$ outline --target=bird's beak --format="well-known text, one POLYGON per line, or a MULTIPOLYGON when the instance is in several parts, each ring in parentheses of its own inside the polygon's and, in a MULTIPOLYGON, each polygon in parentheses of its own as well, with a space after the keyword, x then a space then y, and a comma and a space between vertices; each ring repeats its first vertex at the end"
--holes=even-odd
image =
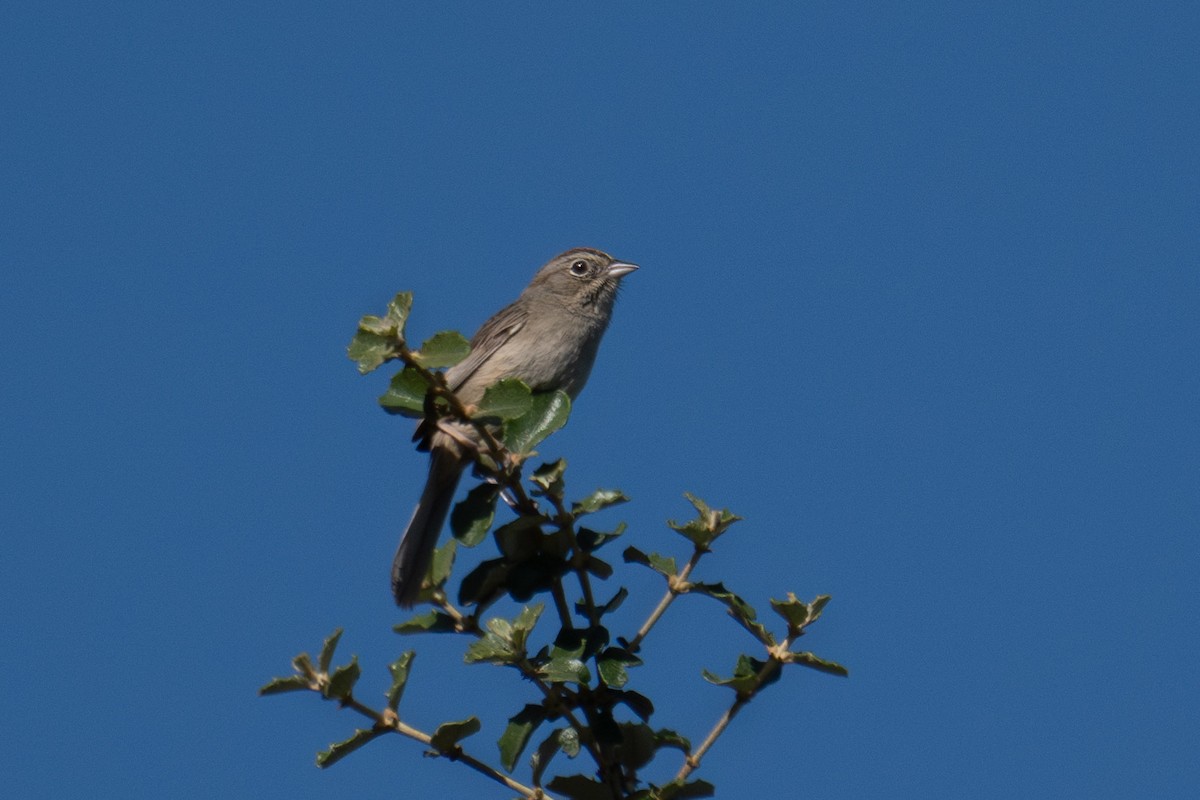
POLYGON ((607 268, 606 274, 608 277, 619 278, 640 268, 636 265, 622 262, 615 262, 607 268))

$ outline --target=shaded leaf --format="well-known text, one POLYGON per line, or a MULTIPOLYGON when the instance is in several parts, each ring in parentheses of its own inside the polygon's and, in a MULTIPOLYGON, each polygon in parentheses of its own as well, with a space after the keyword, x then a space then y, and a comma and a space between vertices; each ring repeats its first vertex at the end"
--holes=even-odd
POLYGON ((392 377, 386 392, 377 399, 379 403, 387 412, 414 418, 422 418, 425 414, 425 403, 429 385, 424 375, 414 367, 409 365, 392 377))
POLYGON ((328 750, 319 752, 316 758, 316 765, 321 768, 327 768, 375 738, 387 732, 386 730, 359 729, 349 738, 341 742, 332 744, 328 750))
POLYGON ((532 474, 531 479, 541 490, 540 494, 552 497, 562 498, 565 487, 565 483, 563 477, 567 464, 566 460, 561 458, 556 461, 543 464, 532 474))
POLYGON ((558 683, 573 682, 581 685, 585 685, 590 682, 591 676, 586 663, 577 657, 565 656, 552 657, 552 658, 539 668, 538 672, 548 683, 558 683))
POLYGON ((435 334, 424 342, 419 350, 412 353, 414 360, 422 366, 428 369, 451 367, 466 358, 470 352, 469 342, 457 331, 443 331, 435 334))
POLYGON ((765 678, 759 679, 760 673, 765 673, 768 663, 743 654, 739 657, 732 676, 728 678, 721 678, 706 670, 702 671, 703 678, 711 683, 729 687, 741 694, 752 693, 777 681, 781 675, 781 671, 777 665, 771 669, 765 678))
POLYGON ((617 702, 624 704, 640 718, 644 721, 648 720, 655 710, 652 701, 647 697, 637 692, 629 690, 616 692, 617 702))
POLYGON ((478 732, 481 728, 480 720, 473 716, 461 721, 447 722, 438 726, 431 738, 430 744, 435 750, 444 753, 456 747, 458 742, 478 732))
POLYGON ((487 387, 474 415, 477 418, 492 418, 505 421, 518 418, 529 412, 533 399, 529 387, 519 379, 507 378, 487 387))
POLYGON ((618 689, 622 688, 628 681, 627 667, 642 665, 642 660, 627 650, 616 647, 609 647, 599 654, 597 661, 597 666, 600 677, 604 684, 610 687, 618 689))
POLYGON ((543 440, 552 433, 565 425, 569 416, 571 405, 569 397, 559 390, 551 393, 541 393, 534 395, 529 411, 523 415, 504 424, 503 442, 508 449, 518 455, 527 454, 543 440))
POLYGON ((519 562, 532 557, 538 552, 539 544, 540 526, 543 520, 539 517, 521 516, 497 528, 494 535, 498 548, 503 555, 511 561, 519 562))
POLYGON ((456 539, 466 547, 474 547, 483 541, 494 520, 496 504, 500 489, 496 484, 484 482, 469 491, 466 497, 453 508, 450 518, 451 528, 456 539))
POLYGON ((608 542, 618 537, 626 530, 627 526, 625 522, 620 522, 612 532, 600 532, 584 527, 580 527, 578 535, 578 540, 581 548, 589 552, 594 551, 608 542))
POLYGON ((630 545, 623 553, 624 560, 628 563, 638 563, 649 567, 665 577, 674 577, 678 573, 674 558, 660 555, 656 553, 647 554, 630 545))
POLYGON ((522 710, 509 719, 509 723, 498 742, 500 753, 501 764, 506 771, 511 773, 515 767, 517 760, 525 748, 534 730, 545 720, 546 712, 542 706, 528 703, 522 710))
POLYGON ((554 777, 546 787, 552 791, 572 800, 611 800, 612 795, 604 784, 580 775, 554 777))
POLYGON ((580 753, 580 744, 578 732, 572 728, 558 728, 553 731, 541 743, 531 758, 531 764, 533 772, 532 779, 535 786, 540 786, 542 776, 554 755, 561 751, 567 754, 569 758, 574 758, 580 753))
POLYGON ((361 670, 357 660, 357 656, 353 656, 350 663, 336 668, 330 676, 325 692, 326 698, 342 700, 352 695, 353 688, 360 676, 361 670))
POLYGON ((325 639, 318 661, 320 672, 327 672, 332 662, 333 655, 339 640, 343 632, 343 628, 337 628, 330 636, 325 639))
POLYGON ((656 731, 655 735, 659 748, 669 747, 680 750, 686 754, 691 754, 691 741, 673 730, 663 728, 656 731))
POLYGON ((612 506, 628 502, 629 498, 620 490, 610 489, 597 489, 583 499, 573 504, 572 513, 577 516, 593 513, 612 506))
POLYGON ((589 573, 605 581, 613 575, 613 567, 607 562, 594 556, 589 555, 584 562, 583 567, 589 573))
POLYGON ((703 798, 715 796, 715 787, 703 779, 686 783, 674 781, 658 789, 655 796, 661 800, 690 800, 694 798, 703 798))
POLYGON ((621 738, 620 742, 615 749, 619 762, 629 770, 636 771, 650 762, 653 758, 657 748, 655 734, 653 730, 643 723, 624 722, 620 724, 621 738))
POLYGON ((848 677, 848 669, 838 663, 819 658, 810 652, 795 652, 789 654, 787 659, 788 663, 800 664, 816 670, 843 677, 848 677))
POLYGON ((406 651, 395 661, 388 665, 392 678, 392 683, 386 694, 388 707, 393 711, 397 710, 408 678, 411 665, 415 655, 415 651, 406 651))
POLYGON ((293 675, 284 677, 276 677, 259 689, 257 694, 264 696, 295 691, 311 690, 312 686, 311 680, 302 675, 293 675))
POLYGON ((398 634, 407 635, 426 632, 439 633, 456 632, 456 623, 453 617, 443 612, 430 610, 393 626, 393 631, 398 634))
POLYGON ((723 603, 727 608, 729 615, 735 619, 762 643, 769 646, 775 644, 774 636, 760 623, 756 621, 756 610, 734 593, 725 588, 723 583, 717 583, 698 583, 692 584, 691 591, 700 593, 711 597, 723 603))
POLYGON ((461 605, 470 605, 483 602, 490 598, 505 582, 509 568, 504 558, 498 558, 485 561, 481 563, 464 578, 459 588, 458 600, 461 605))

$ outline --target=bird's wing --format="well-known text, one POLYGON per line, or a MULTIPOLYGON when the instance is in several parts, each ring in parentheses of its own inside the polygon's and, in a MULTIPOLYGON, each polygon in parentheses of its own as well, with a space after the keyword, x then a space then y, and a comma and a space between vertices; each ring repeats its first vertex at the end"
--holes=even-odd
POLYGON ((489 319, 476 333, 471 342, 471 351, 466 359, 447 371, 447 379, 450 390, 456 391, 502 346, 525 325, 528 314, 526 310, 515 303, 506 307, 489 319))

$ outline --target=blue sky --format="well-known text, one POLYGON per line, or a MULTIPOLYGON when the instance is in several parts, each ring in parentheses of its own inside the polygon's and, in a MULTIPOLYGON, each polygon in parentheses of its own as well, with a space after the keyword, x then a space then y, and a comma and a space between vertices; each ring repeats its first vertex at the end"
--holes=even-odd
MULTIPOLYGON (((460 642, 396 638, 386 575, 397 536, 420 490, 426 459, 411 450, 409 425, 374 406, 386 376, 359 377, 343 352, 357 320, 403 289, 415 292, 414 333, 473 328, 514 297, 543 260, 572 245, 597 246, 643 266, 627 283, 595 370, 569 424, 541 453, 568 458, 571 490, 620 486, 634 502, 606 513, 642 549, 684 553, 662 521, 687 515, 686 490, 746 517, 701 568, 760 608, 788 591, 835 598, 804 645, 851 668, 849 681, 796 670, 738 717, 699 772, 726 797, 1192 797, 1200 786, 1197 569, 1200 520, 1200 263, 1197 99, 1200 17, 1191 3, 430 4, 31 4, 6 10, 0 30, 0 213, 3 499, 2 786, 9 797, 507 797, 488 782, 395 737, 318 772, 313 753, 350 733, 359 719, 309 696, 258 699, 254 690, 338 625, 364 665, 363 695, 384 691, 387 662, 414 643, 419 652, 405 707, 417 726, 478 714, 486 727, 470 744, 484 757, 529 688, 495 667, 462 667, 460 642)), ((635 671, 633 685, 657 699, 655 723, 700 740, 729 699, 698 672, 725 671, 750 643, 710 600, 681 600, 647 643, 647 660, 677 657, 683 666, 635 671)), ((618 573, 634 593, 617 621, 633 631, 660 591, 648 574, 618 573)))

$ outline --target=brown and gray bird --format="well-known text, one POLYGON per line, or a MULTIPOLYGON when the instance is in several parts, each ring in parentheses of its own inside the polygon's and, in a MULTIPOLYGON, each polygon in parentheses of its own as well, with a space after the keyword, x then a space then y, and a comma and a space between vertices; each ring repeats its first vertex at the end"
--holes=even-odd
MULTIPOLYGON (((519 378, 535 392, 561 390, 574 399, 582 389, 590 373, 602 337, 609 323, 620 280, 638 267, 591 248, 575 248, 556 256, 540 269, 518 299, 488 320, 472 338, 470 356, 446 372, 447 384, 465 404, 479 403, 486 388, 505 378, 519 378)), ((472 462, 472 453, 452 436, 440 430, 433 433, 430 443, 430 468, 425 488, 400 542, 392 566, 392 587, 398 605, 410 608, 416 600, 463 470, 472 462)), ((464 436, 472 438, 469 429, 461 425, 464 436)))

